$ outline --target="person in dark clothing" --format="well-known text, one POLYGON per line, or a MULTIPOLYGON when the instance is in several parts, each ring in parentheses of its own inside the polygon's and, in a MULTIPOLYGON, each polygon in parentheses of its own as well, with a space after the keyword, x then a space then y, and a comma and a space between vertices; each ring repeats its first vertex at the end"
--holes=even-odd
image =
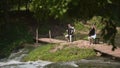
POLYGON ((94 42, 93 41, 96 37, 96 31, 95 24, 93 24, 88 35, 88 39, 90 42, 90 44, 94 42))
POLYGON ((72 38, 75 31, 74 27, 72 26, 70 25, 72 24, 68 24, 67 27, 67 35, 65 35, 65 38, 70 42, 72 42, 72 38))
POLYGON ((95 35, 95 28, 92 28, 89 33, 89 36, 91 36, 95 35))

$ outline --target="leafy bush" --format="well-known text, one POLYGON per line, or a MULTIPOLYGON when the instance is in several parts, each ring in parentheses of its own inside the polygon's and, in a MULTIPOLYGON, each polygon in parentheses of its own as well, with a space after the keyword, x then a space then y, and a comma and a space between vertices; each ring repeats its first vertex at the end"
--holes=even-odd
POLYGON ((102 25, 103 21, 102 23, 102 17, 100 16, 95 16, 88 21, 92 24, 96 24, 97 29, 102 29, 103 27, 103 23, 102 25))
POLYGON ((81 24, 83 23, 78 20, 76 20, 75 19, 74 24, 76 30, 81 30, 85 29, 84 24, 81 24))

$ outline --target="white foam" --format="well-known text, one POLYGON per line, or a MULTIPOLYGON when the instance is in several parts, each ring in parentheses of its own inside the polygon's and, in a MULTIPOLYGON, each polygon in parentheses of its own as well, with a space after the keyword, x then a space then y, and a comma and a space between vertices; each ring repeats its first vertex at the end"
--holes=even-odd
POLYGON ((34 62, 33 61, 29 61, 26 63, 31 64, 32 64, 36 66, 42 66, 43 67, 49 64, 54 63, 52 62, 39 60, 34 62))
POLYGON ((23 64, 25 62, 14 61, 16 60, 10 60, 12 61, 4 62, 0 62, 0 66, 4 66, 16 64, 23 64))
POLYGON ((69 65, 75 67, 80 67, 74 62, 65 62, 64 65, 69 65))
POLYGON ((19 65, 19 67, 24 66, 25 67, 26 65, 26 68, 30 68, 28 66, 36 67, 41 66, 39 67, 43 67, 49 64, 53 63, 53 62, 38 60, 40 61, 34 61, 22 62, 17 61, 13 60, 6 62, 0 62, 0 67, 4 66, 15 65, 19 65))

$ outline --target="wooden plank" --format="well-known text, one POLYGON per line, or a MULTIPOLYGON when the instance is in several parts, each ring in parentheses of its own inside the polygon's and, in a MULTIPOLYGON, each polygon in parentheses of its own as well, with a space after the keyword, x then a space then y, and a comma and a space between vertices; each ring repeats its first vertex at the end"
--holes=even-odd
POLYGON ((49 38, 41 38, 37 40, 40 40, 38 41, 49 43, 64 43, 66 41, 60 40, 49 38))
POLYGON ((109 46, 105 45, 107 46, 97 47, 97 45, 94 49, 102 53, 110 55, 114 57, 120 58, 120 48, 118 48, 114 51, 110 50, 112 49, 112 46, 109 46))

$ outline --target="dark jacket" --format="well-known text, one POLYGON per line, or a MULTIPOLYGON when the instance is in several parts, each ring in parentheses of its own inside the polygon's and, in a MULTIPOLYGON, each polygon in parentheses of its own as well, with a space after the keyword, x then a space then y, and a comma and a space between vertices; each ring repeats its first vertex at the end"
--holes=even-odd
POLYGON ((95 28, 92 28, 89 33, 89 36, 95 35, 95 28))
POLYGON ((73 35, 74 31, 74 29, 72 28, 68 28, 68 35, 73 35))

